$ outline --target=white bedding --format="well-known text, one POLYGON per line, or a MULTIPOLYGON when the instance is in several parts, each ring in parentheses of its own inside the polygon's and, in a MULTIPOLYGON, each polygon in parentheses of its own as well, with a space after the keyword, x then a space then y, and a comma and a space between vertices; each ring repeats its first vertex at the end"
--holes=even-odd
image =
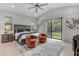
MULTIPOLYGON (((40 34, 38 33, 33 33, 29 34, 26 34, 22 35, 22 36, 19 40, 20 43, 21 41, 21 40, 26 38, 27 35, 33 35, 38 36, 40 34)), ((31 33, 29 32, 21 32, 19 33, 15 33, 15 39, 17 39, 17 38, 20 34, 27 33, 31 33)))
POLYGON ((28 31, 24 31, 24 32, 15 33, 15 39, 17 39, 17 37, 21 34, 26 33, 30 33, 28 31))

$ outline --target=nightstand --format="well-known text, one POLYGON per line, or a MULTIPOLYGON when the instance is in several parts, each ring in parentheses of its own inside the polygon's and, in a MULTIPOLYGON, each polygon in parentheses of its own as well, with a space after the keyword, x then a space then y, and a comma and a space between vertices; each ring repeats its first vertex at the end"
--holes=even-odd
POLYGON ((14 38, 13 34, 2 34, 2 38, 1 42, 3 43, 8 42, 10 42, 14 40, 14 38))

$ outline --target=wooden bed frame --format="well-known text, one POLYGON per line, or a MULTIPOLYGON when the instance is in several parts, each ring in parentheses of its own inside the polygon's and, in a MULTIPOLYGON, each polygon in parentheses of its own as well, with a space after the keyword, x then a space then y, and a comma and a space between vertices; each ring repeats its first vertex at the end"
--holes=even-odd
POLYGON ((19 25, 15 24, 14 27, 14 34, 17 33, 26 31, 30 31, 30 26, 28 25, 19 25))

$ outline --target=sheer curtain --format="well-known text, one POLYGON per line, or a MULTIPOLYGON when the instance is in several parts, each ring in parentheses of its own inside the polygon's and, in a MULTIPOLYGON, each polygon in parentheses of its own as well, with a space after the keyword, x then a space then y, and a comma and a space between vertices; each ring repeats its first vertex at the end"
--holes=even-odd
POLYGON ((39 29, 40 34, 42 32, 47 34, 47 21, 40 21, 39 28, 39 29))

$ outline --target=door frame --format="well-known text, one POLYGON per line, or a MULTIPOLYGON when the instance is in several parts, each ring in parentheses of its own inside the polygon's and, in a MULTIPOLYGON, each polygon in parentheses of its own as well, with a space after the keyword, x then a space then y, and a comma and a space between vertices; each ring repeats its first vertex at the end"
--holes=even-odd
MULTIPOLYGON (((61 19, 61 39, 58 40, 62 40, 62 19, 64 18, 60 17, 58 18, 54 18, 57 19, 61 19)), ((57 39, 59 38, 53 38, 52 35, 52 21, 53 19, 49 20, 45 20, 47 21, 51 21, 51 34, 50 32, 51 36, 50 38, 57 39)))

